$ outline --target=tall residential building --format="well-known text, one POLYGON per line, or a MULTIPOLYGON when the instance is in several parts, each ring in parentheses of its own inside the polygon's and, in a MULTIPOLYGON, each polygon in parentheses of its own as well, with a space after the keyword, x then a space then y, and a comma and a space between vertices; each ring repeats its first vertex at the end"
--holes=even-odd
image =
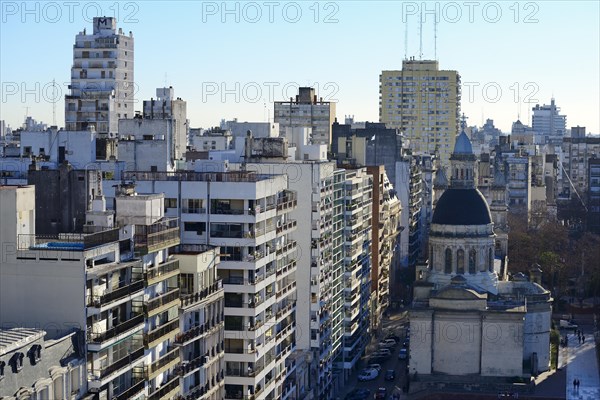
POLYGON ((124 35, 121 28, 117 31, 116 18, 110 17, 93 17, 93 34, 88 34, 85 29, 76 36, 75 43, 73 47, 73 64, 71 70, 71 83, 69 87, 71 93, 65 97, 65 129, 71 131, 85 131, 92 125, 99 134, 106 134, 110 137, 116 137, 118 130, 118 119, 123 118, 132 118, 134 114, 134 39, 132 33, 124 35))
MULTIPOLYGON (((291 219, 291 211, 297 207, 296 193, 288 190, 287 177, 283 175, 261 174, 246 171, 205 173, 190 171, 166 172, 149 172, 132 171, 123 173, 123 180, 136 182, 136 190, 141 193, 165 193, 164 211, 167 216, 181 219, 181 240, 184 245, 207 245, 220 247, 218 273, 224 289, 224 399, 252 398, 271 399, 287 398, 283 394, 294 367, 285 363, 296 347, 296 310, 297 284, 296 271, 298 244, 289 236, 296 228, 296 221, 291 219)), ((194 354, 186 359, 202 366, 204 358, 218 357, 221 349, 217 341, 208 343, 209 347, 198 349, 192 346, 194 354)), ((184 364, 183 369, 185 390, 195 393, 193 383, 186 382, 188 370, 184 364)), ((196 267, 189 265, 182 268, 183 274, 195 274, 196 267)), ((184 335, 196 322, 183 321, 184 335)), ((109 188, 105 187, 106 196, 114 195, 109 188)), ((219 322, 219 312, 214 314, 215 323, 219 322)), ((210 316, 209 330, 214 322, 210 316)), ((192 286, 204 283, 193 281, 192 286)), ((182 256, 175 256, 181 263, 182 256)), ((294 391, 286 390, 287 396, 294 391)), ((198 379, 203 379, 202 370, 198 379)), ((189 341, 183 340, 186 347, 189 341)))
POLYGON ((119 129, 119 136, 118 159, 126 163, 126 170, 153 171, 168 171, 176 169, 176 162, 184 156, 186 151, 188 124, 186 108, 186 102, 180 98, 175 99, 173 87, 156 89, 157 99, 143 100, 143 114, 136 114, 134 118, 124 119, 119 119, 118 125, 119 129))
POLYGON ((422 153, 433 154, 437 149, 443 166, 448 166, 453 144, 459 128, 460 102, 461 95, 460 76, 456 70, 439 70, 438 61, 409 59, 403 61, 402 70, 381 71, 380 80, 379 120, 390 128, 399 129, 410 142, 410 147, 415 154, 422 153))
POLYGON ((371 299, 371 245, 372 201, 373 180, 371 175, 367 174, 366 169, 358 169, 345 171, 344 188, 344 286, 344 331, 342 359, 347 378, 360 358, 369 339, 371 299))
POLYGON ((566 115, 560 115, 560 108, 556 106, 554 97, 553 99, 552 97, 550 105, 542 105, 536 104, 536 106, 532 108, 533 113, 532 120, 532 128, 536 135, 544 138, 544 142, 548 142, 552 139, 560 139, 566 135, 566 115))
POLYGON ((324 101, 322 97, 318 99, 314 88, 308 87, 299 87, 299 93, 294 100, 292 97, 289 101, 278 101, 274 103, 274 122, 279 123, 280 129, 304 127, 312 129, 311 142, 317 144, 331 145, 331 127, 335 119, 336 113, 336 103, 328 101, 324 101))
MULTIPOLYGON (((593 158, 600 158, 600 137, 596 136, 585 136, 585 127, 577 127, 580 134, 576 136, 566 137, 563 139, 562 148, 563 152, 562 169, 564 173, 562 181, 562 192, 566 197, 577 198, 578 194, 585 202, 585 197, 587 192, 589 167, 588 169, 589 160, 593 158)), ((572 134, 575 128, 572 128, 572 134)))
POLYGON ((588 210, 587 229, 593 233, 600 234, 600 158, 593 159, 590 159, 588 163, 588 187, 587 206, 588 210))
POLYGON ((390 272, 395 262, 400 261, 394 257, 400 222, 401 204, 383 166, 366 167, 373 180, 372 207, 372 231, 371 254, 371 292, 372 300, 371 325, 374 331, 379 327, 383 314, 389 305, 390 297, 390 272))

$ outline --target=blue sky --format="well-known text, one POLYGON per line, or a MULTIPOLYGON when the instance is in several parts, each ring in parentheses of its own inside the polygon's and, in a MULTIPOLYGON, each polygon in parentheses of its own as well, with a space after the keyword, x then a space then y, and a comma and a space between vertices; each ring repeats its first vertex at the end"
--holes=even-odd
MULTIPOLYGON (((188 116, 193 127, 206 127, 218 124, 221 118, 261 122, 272 115, 272 101, 285 99, 293 95, 298 85, 314 85, 324 99, 337 100, 338 119, 352 113, 356 120, 378 121, 378 78, 382 69, 400 69, 404 56, 419 58, 419 12, 426 9, 422 26, 423 59, 438 58, 442 69, 458 69, 464 83, 462 109, 469 118, 469 124, 482 124, 482 119, 491 118, 506 132, 519 114, 524 122, 529 120, 531 107, 538 103, 549 103, 552 95, 567 117, 567 126, 585 125, 589 132, 600 133, 600 55, 599 30, 600 10, 598 1, 470 2, 323 1, 191 2, 28 2, 25 9, 22 2, 2 1, 0 28, 0 78, 2 85, 1 116, 14 128, 21 123, 28 106, 29 114, 47 123, 52 123, 52 99, 51 83, 54 78, 64 96, 70 73, 74 36, 84 28, 92 29, 89 19, 97 14, 119 17, 118 26, 133 33, 135 40, 135 79, 140 110, 142 100, 154 97, 156 86, 173 85, 177 96, 188 102, 188 116), (437 54, 434 54, 434 17, 438 17, 437 32, 437 54), (405 50, 405 32, 408 32, 408 46, 405 50)), ((65 125, 62 96, 56 104, 57 125, 65 125)))

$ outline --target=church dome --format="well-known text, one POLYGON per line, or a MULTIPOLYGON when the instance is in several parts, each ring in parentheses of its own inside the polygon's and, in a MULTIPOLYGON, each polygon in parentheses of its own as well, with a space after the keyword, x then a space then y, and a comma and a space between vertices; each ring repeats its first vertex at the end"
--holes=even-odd
POLYGON ((453 153, 456 154, 473 154, 472 146, 471 142, 464 131, 462 131, 458 136, 455 142, 455 145, 453 153))
POLYGON ((487 202, 481 193, 476 189, 458 189, 448 188, 441 196, 436 205, 432 219, 432 224, 451 225, 486 225, 492 222, 490 211, 487 202))

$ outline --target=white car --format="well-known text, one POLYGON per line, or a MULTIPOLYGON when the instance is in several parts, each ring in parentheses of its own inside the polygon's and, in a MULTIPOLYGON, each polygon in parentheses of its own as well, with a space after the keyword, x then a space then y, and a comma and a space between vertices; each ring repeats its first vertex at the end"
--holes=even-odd
POLYGON ((374 380, 378 377, 379 373, 376 369, 364 369, 358 376, 358 380, 361 381, 367 381, 374 380))
POLYGON ((378 374, 380 372, 382 368, 380 364, 369 364, 366 369, 373 369, 377 370, 378 374))
POLYGON ((378 350, 377 350, 375 354, 380 354, 386 356, 391 356, 392 353, 390 349, 388 348, 382 348, 378 350))
POLYGON ((390 348, 396 346, 396 341, 393 339, 387 339, 378 343, 378 346, 381 348, 390 348))

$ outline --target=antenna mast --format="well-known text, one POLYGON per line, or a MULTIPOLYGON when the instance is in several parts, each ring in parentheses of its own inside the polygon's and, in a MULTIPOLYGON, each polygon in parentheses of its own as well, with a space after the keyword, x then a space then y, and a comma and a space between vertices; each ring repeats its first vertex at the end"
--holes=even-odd
POLYGON ((422 15, 422 11, 419 15, 419 44, 419 60, 422 60, 422 56, 423 52, 422 47, 423 47, 422 34, 423 24, 422 15))
POLYGON ((435 16, 434 19, 434 60, 437 60, 437 16, 435 16))
MULTIPOLYGON (((53 126, 56 126, 56 98, 53 98, 53 126)), ((55 78, 52 82, 53 90, 53 96, 57 95, 56 94, 55 78)))
POLYGON ((404 47, 405 45, 404 59, 407 60, 408 39, 408 18, 406 18, 405 32, 404 35, 404 47))

